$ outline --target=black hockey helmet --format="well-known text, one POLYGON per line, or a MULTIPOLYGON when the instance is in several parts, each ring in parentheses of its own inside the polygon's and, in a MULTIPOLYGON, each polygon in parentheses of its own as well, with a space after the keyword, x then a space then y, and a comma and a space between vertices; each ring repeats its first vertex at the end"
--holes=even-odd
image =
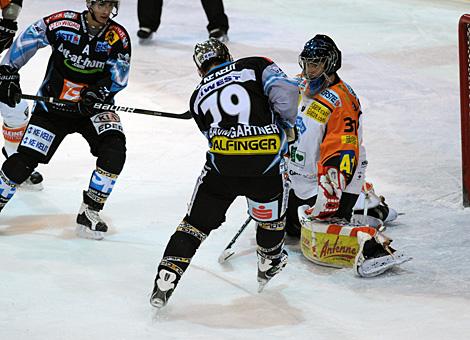
POLYGON ((314 38, 310 39, 305 45, 299 57, 299 64, 303 71, 305 71, 307 63, 315 64, 317 65, 324 64, 324 72, 329 76, 333 74, 341 68, 341 52, 331 38, 322 34, 317 34, 314 38))
POLYGON ((195 44, 194 50, 193 59, 199 71, 203 74, 209 70, 207 68, 210 64, 219 62, 222 63, 234 60, 233 59, 226 45, 220 41, 214 38, 211 38, 203 42, 195 44))
POLYGON ((118 13, 120 4, 120 0, 86 0, 86 4, 89 11, 90 11, 91 6, 95 4, 96 3, 101 4, 101 5, 105 3, 112 3, 114 6, 114 8, 112 12, 112 17, 115 17, 118 13))

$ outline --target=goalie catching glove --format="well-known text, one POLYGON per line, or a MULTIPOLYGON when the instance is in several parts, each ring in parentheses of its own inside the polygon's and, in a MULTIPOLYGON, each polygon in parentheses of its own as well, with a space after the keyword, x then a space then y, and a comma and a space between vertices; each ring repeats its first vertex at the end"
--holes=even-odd
POLYGON ((339 171, 336 167, 327 166, 321 168, 318 175, 318 190, 316 202, 313 208, 309 209, 308 212, 312 217, 321 220, 326 219, 333 216, 339 208, 341 196, 343 191, 346 186, 346 179, 343 173, 339 171))

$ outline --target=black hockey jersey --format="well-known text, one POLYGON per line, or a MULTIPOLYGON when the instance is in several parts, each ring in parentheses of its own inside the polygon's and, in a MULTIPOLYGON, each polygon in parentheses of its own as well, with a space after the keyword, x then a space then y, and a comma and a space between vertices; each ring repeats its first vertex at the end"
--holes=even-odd
MULTIPOLYGON (((39 90, 38 95, 76 101, 80 100, 80 90, 85 86, 104 86, 110 91, 112 96, 127 86, 131 52, 130 37, 122 26, 111 20, 94 36, 89 35, 85 18, 87 12, 62 11, 43 18, 27 28, 15 41, 2 62, 20 69, 35 54, 38 49, 48 46, 52 46, 52 53, 47 68, 44 80, 39 90)), ((68 112, 76 107, 74 106, 59 104, 49 104, 40 103, 47 111, 51 110, 68 112)))
POLYGON ((286 138, 283 128, 294 126, 297 108, 298 94, 297 82, 290 80, 278 66, 267 58, 255 57, 250 57, 231 62, 225 63, 214 68, 205 75, 191 97, 190 110, 199 128, 209 141, 209 149, 207 153, 207 165, 223 175, 230 176, 254 176, 279 174, 279 165, 286 150, 286 138))

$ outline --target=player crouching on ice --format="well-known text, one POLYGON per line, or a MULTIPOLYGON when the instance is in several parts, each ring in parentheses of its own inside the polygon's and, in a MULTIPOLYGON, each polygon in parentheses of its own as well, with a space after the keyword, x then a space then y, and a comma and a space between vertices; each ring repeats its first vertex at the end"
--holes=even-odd
POLYGON ((82 135, 89 144, 92 155, 96 157, 96 169, 92 172, 88 189, 83 192, 83 202, 76 219, 77 227, 76 231, 79 236, 94 239, 102 239, 108 227, 99 215, 105 204, 124 165, 126 156, 126 141, 120 119, 117 113, 94 109, 94 103, 113 103, 115 94, 125 88, 128 80, 131 50, 130 39, 125 29, 110 18, 118 14, 119 0, 86 0, 87 10, 82 12, 64 11, 47 16, 28 27, 14 42, 0 65, 0 101, 12 107, 20 101, 21 90, 18 71, 29 61, 40 48, 51 46, 52 50, 44 80, 38 92, 40 96, 51 97, 70 101, 70 104, 36 102, 29 122, 17 151, 4 162, 0 171, 0 211, 5 206, 15 193, 16 187, 27 179, 40 162, 47 165, 66 136, 76 132, 82 135))

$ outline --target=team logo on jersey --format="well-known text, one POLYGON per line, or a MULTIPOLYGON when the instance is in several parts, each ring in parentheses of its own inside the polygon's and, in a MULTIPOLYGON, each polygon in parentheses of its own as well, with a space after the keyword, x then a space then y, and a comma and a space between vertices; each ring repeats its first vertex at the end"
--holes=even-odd
POLYGON ((119 37, 117 33, 113 30, 109 30, 106 34, 105 36, 105 40, 108 44, 112 46, 114 44, 119 40, 119 37))
POLYGON ((56 32, 56 34, 57 38, 61 39, 64 41, 68 41, 76 45, 78 45, 80 41, 81 36, 79 34, 68 31, 62 30, 60 30, 56 32))
POLYGON ((263 136, 257 136, 237 138, 228 138, 224 136, 216 136, 211 139, 211 145, 210 152, 218 154, 229 155, 261 155, 276 154, 279 152, 281 144, 279 135, 265 135, 263 136))
POLYGON ((49 24, 49 28, 51 31, 56 29, 59 28, 71 28, 77 30, 77 31, 80 30, 80 24, 76 22, 68 20, 59 20, 61 21, 53 22, 50 26, 49 24))
POLYGON ((331 113, 330 109, 328 107, 317 101, 313 101, 305 112, 304 111, 305 115, 309 117, 322 124, 326 124, 331 113))
POLYGON ((116 113, 112 112, 106 112, 104 113, 98 114, 90 118, 94 126, 96 131, 99 135, 107 131, 113 130, 123 132, 122 124, 119 117, 116 113))
POLYGON ((121 27, 114 25, 113 24, 110 28, 110 30, 115 32, 117 34, 123 45, 123 48, 127 49, 129 43, 128 38, 126 33, 121 27))

